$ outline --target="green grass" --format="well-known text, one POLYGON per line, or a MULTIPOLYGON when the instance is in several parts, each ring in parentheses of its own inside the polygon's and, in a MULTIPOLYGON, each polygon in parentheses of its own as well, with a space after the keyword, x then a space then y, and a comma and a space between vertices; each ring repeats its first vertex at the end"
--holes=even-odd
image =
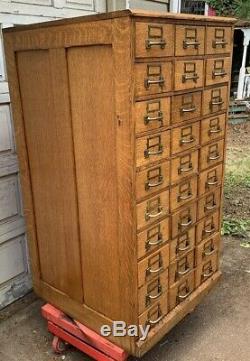
POLYGON ((240 154, 239 157, 235 157, 234 159, 229 159, 226 166, 225 179, 225 194, 226 194, 232 191, 234 187, 240 186, 244 188, 250 188, 250 158, 249 154, 245 154, 245 155, 240 154))
POLYGON ((248 219, 238 219, 224 218, 221 232, 223 236, 224 235, 231 235, 237 237, 249 238, 250 236, 250 220, 248 219))

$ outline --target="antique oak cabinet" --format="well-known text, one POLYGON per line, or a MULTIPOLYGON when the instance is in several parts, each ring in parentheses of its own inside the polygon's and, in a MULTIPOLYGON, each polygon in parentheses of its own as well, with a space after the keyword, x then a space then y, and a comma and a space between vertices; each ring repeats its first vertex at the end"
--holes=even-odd
POLYGON ((147 340, 142 341, 137 337, 110 337, 111 341, 121 346, 131 354, 141 356, 155 344, 177 323, 197 305, 219 279, 221 203, 225 153, 225 141, 234 19, 188 15, 164 14, 126 10, 119 12, 7 29, 4 35, 16 138, 20 164, 24 207, 27 224, 34 288, 38 295, 97 332, 103 324, 111 325, 113 320, 123 320, 128 325, 151 325, 147 340))

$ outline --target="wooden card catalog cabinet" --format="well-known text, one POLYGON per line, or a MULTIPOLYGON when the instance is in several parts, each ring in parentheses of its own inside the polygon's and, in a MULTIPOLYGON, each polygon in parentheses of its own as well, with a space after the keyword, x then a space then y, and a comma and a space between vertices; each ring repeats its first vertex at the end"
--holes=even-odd
POLYGON ((123 320, 128 324, 150 325, 150 331, 145 341, 130 336, 120 337, 109 336, 110 340, 136 356, 141 356, 162 338, 173 326, 196 306, 220 278, 219 262, 221 203, 225 154, 225 131, 227 114, 234 19, 170 14, 145 13, 126 10, 116 13, 97 15, 4 30, 7 66, 13 110, 32 265, 34 288, 38 295, 97 332, 105 324, 111 325, 114 320, 123 320))

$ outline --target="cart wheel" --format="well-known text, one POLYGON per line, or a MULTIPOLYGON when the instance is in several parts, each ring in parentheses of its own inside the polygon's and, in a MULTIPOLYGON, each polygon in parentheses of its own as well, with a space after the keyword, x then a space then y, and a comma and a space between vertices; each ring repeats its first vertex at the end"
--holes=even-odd
POLYGON ((52 343, 53 350, 57 353, 60 353, 58 354, 65 352, 67 348, 67 346, 65 342, 57 336, 54 336, 52 343))

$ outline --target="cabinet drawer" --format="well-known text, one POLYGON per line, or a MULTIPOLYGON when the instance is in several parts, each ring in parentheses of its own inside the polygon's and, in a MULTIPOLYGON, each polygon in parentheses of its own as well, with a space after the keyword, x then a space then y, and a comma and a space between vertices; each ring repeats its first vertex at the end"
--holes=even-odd
POLYGON ((142 258, 144 256, 149 252, 153 250, 156 250, 163 245, 169 240, 169 229, 170 229, 169 225, 170 221, 169 218, 165 218, 160 222, 156 225, 152 226, 144 231, 140 233, 137 235, 138 247, 138 258, 142 258))
POLYGON ((152 135, 145 136, 137 139, 136 142, 136 165, 139 166, 146 165, 152 162, 161 160, 161 159, 169 157, 170 153, 170 131, 166 131, 152 135))
POLYGON ((137 214, 137 229, 140 229, 144 226, 150 225, 152 223, 161 218, 169 213, 169 190, 165 190, 157 196, 149 199, 140 203, 136 206, 137 214))
POLYGON ((223 87, 218 87, 211 89, 204 90, 203 95, 203 115, 207 115, 215 113, 221 111, 226 110, 227 106, 228 98, 227 86, 221 86, 223 87))
POLYGON ((179 304, 187 299, 190 294, 192 293, 195 288, 195 281, 194 272, 195 271, 191 272, 182 279, 176 284, 169 288, 169 309, 170 311, 174 308, 179 304))
POLYGON ((220 225, 220 213, 218 209, 217 211, 211 214, 199 222, 196 227, 196 244, 198 244, 202 241, 213 235, 217 232, 219 231, 220 225))
POLYGON ((194 248, 195 244, 195 227, 192 227, 192 228, 188 230, 184 233, 180 235, 169 243, 170 251, 170 262, 172 262, 179 258, 183 256, 192 249, 194 248))
POLYGON ((203 60, 187 60, 189 61, 178 60, 175 64, 175 90, 183 90, 202 87, 203 85, 203 73, 204 75, 203 66, 203 60))
POLYGON ((136 22, 135 27, 136 32, 135 47, 135 57, 165 57, 174 55, 174 26, 170 24, 152 23, 152 24, 141 22, 136 22))
POLYGON ((217 188, 217 189, 207 194, 198 201, 198 212, 197 219, 199 220, 204 217, 207 216, 217 208, 220 206, 221 200, 221 188, 217 188))
POLYGON ((145 330, 146 325, 150 325, 150 329, 157 325, 163 318, 168 312, 168 294, 166 291, 162 296, 160 300, 159 300, 147 310, 139 317, 138 324, 142 326, 145 330))
POLYGON ((232 47, 232 31, 231 27, 212 27, 208 26, 207 28, 206 45, 206 54, 218 54, 230 52, 232 47))
POLYGON ((179 281, 194 269, 194 250, 192 250, 184 256, 179 259, 176 261, 170 264, 169 269, 169 285, 170 287, 175 283, 179 281))
POLYGON ((200 122, 196 122, 188 125, 185 125, 181 127, 172 129, 171 132, 171 151, 172 155, 189 149, 194 147, 198 145, 199 144, 200 122))
POLYGON ((176 28, 175 52, 175 55, 178 56, 203 55, 204 53, 205 28, 202 26, 193 26, 177 25, 176 28))
POLYGON ((173 90, 172 83, 172 62, 163 62, 161 63, 149 63, 151 64, 143 63, 137 63, 135 66, 135 96, 141 96, 159 94, 173 90))
POLYGON ((202 98, 201 96, 201 92, 193 92, 195 93, 191 93, 179 95, 174 96, 172 102, 172 112, 171 123, 174 124, 192 119, 199 118, 201 115, 201 102, 202 98))
POLYGON ((218 233, 213 236, 202 242, 196 249, 196 265, 199 265, 204 262, 213 254, 219 252, 220 246, 220 233, 219 235, 218 233))
POLYGON ((168 269, 167 269, 155 278, 150 281, 146 284, 141 287, 138 291, 138 300, 139 314, 140 314, 150 307, 155 303, 159 301, 165 292, 168 291, 168 269))
POLYGON ((143 197, 151 194, 164 188, 165 187, 169 186, 170 161, 166 161, 160 164, 149 168, 145 170, 141 171, 136 174, 136 191, 137 199, 139 199, 143 197))
POLYGON ((210 118, 205 119, 201 121, 201 143, 202 145, 206 143, 217 139, 221 137, 224 137, 225 132, 226 114, 222 114, 220 115, 214 116, 210 118))
POLYGON ((197 195, 197 177, 193 177, 183 181, 179 184, 171 188, 170 195, 170 203, 171 211, 173 211, 182 206, 188 202, 195 199, 197 195))
POLYGON ((231 61, 229 57, 224 57, 226 58, 207 59, 206 62, 206 86, 217 84, 229 81, 229 77, 231 69, 231 61))
POLYGON ((175 158, 171 160, 171 183, 174 184, 186 177, 196 174, 197 174, 198 170, 198 150, 192 152, 190 152, 183 155, 175 158))
POLYGON ((211 169, 201 172, 199 178, 199 195, 201 195, 212 190, 216 187, 222 184, 223 165, 221 164, 211 169))
POLYGON ((195 273, 195 284, 196 288, 214 274, 218 269, 218 252, 215 252, 203 262, 199 265, 197 267, 195 273))
POLYGON ((147 282, 151 280, 158 275, 168 268, 169 264, 169 246, 170 245, 166 244, 159 250, 155 252, 146 258, 142 260, 138 263, 138 287, 140 287, 147 282))
POLYGON ((137 133, 148 131, 168 126, 170 121, 170 97, 165 98, 147 101, 136 102, 134 112, 135 116, 136 132, 137 133))
POLYGON ((203 170, 207 168, 217 164, 223 161, 224 149, 224 140, 220 140, 220 141, 202 147, 200 151, 200 170, 203 170))
POLYGON ((190 228, 195 224, 196 220, 196 215, 197 207, 196 202, 192 204, 184 207, 180 210, 172 215, 172 238, 178 237, 177 236, 177 235, 187 231, 190 228))

